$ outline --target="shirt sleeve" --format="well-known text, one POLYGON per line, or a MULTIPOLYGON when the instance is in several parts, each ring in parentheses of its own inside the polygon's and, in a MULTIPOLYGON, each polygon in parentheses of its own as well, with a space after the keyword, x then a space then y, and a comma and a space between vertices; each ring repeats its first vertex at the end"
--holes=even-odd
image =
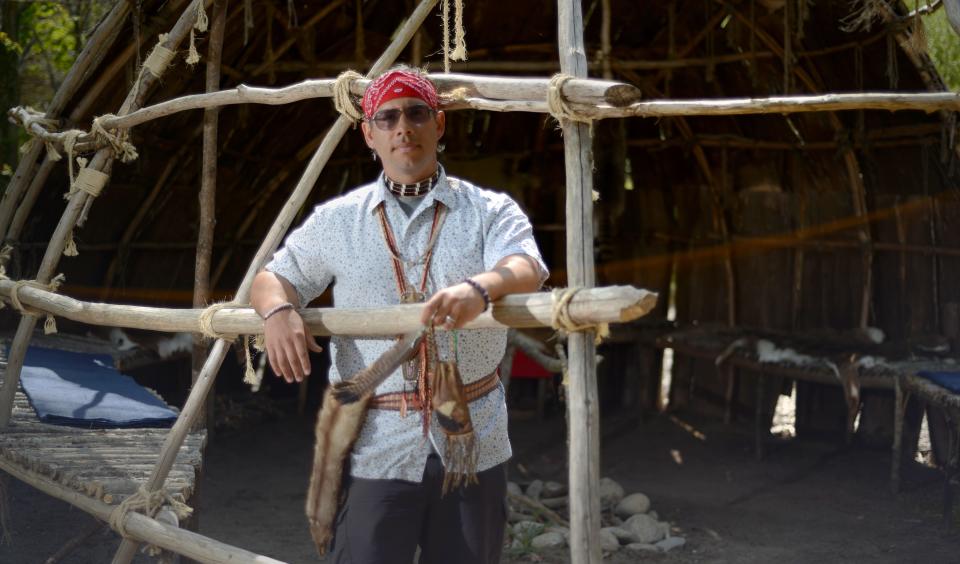
POLYGON ((533 235, 532 224, 520 207, 511 197, 503 195, 503 205, 496 210, 487 230, 484 248, 484 265, 486 270, 492 270, 499 261, 508 256, 518 254, 530 256, 537 264, 540 272, 539 285, 543 284, 549 276, 549 271, 544 262, 533 235))
POLYGON ((323 254, 322 242, 331 240, 323 227, 329 223, 323 220, 322 211, 318 206, 303 224, 288 235, 283 245, 274 255, 271 261, 266 265, 265 269, 282 277, 292 284, 297 291, 301 307, 304 307, 323 292, 332 281, 334 277, 323 254))

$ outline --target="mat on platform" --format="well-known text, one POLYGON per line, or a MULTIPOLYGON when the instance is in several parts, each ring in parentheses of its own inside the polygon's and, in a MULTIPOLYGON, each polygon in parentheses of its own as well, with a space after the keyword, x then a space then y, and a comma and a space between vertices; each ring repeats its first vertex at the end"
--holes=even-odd
POLYGON ((21 374, 21 384, 40 420, 47 423, 92 428, 170 427, 177 418, 177 413, 151 392, 114 368, 110 355, 82 353, 29 346, 21 374))
POLYGON ((921 371, 916 374, 954 393, 960 393, 960 372, 954 371, 921 371))

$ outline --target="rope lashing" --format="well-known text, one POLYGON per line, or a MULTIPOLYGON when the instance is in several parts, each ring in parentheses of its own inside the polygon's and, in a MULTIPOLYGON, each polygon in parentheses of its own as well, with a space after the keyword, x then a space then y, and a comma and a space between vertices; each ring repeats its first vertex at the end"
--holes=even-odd
POLYGON ((124 130, 117 134, 113 134, 107 131, 102 124, 103 120, 116 118, 117 116, 113 114, 105 114, 94 119, 91 128, 92 132, 97 139, 110 145, 114 151, 124 163, 135 160, 138 156, 137 150, 133 144, 128 141, 128 132, 124 130))
MULTIPOLYGON (((10 292, 10 298, 12 306, 19 312, 24 315, 33 315, 37 316, 44 315, 44 312, 24 306, 20 300, 18 293, 25 286, 29 286, 35 288, 52 292, 56 292, 66 277, 61 273, 54 277, 47 285, 34 280, 22 280, 15 282, 10 292)), ((50 313, 46 313, 46 319, 44 325, 44 333, 47 334, 57 333, 57 328, 54 316, 50 313)))
POLYGON ((84 130, 72 129, 67 131, 63 132, 63 145, 66 152, 67 152, 69 177, 72 185, 74 181, 74 149, 78 139, 80 136, 85 134, 84 130))
POLYGON ((355 81, 364 77, 360 74, 350 69, 339 74, 334 85, 334 103, 336 111, 354 122, 362 120, 364 116, 362 112, 357 106, 351 93, 350 86, 355 81))
MULTIPOLYGON (((175 52, 163 46, 163 42, 167 39, 167 34, 161 34, 157 43, 144 62, 141 71, 141 75, 144 68, 156 77, 160 77, 175 57, 175 52)), ((138 76, 138 84, 140 77, 138 76)))
POLYGON ((83 191, 93 198, 98 197, 109 180, 109 175, 93 168, 85 167, 78 172, 76 179, 71 185, 68 197, 78 191, 83 191))
POLYGON ((589 117, 580 113, 570 105, 563 95, 562 91, 565 83, 572 79, 577 78, 572 75, 559 73, 550 78, 547 95, 547 103, 550 114, 558 121, 564 119, 590 124, 593 120, 589 117))
POLYGON ((193 513, 193 509, 186 504, 175 498, 163 489, 148 492, 144 485, 140 485, 137 492, 123 500, 110 514, 108 522, 111 528, 123 537, 128 539, 129 535, 125 526, 125 521, 128 513, 132 511, 142 513, 151 518, 165 505, 169 506, 181 521, 193 513))
POLYGON ((232 339, 234 335, 228 335, 216 332, 213 326, 213 317, 220 311, 227 308, 231 308, 244 307, 236 302, 226 301, 215 303, 210 305, 201 312, 199 319, 200 332, 206 337, 212 340, 221 339, 232 339))
POLYGON ((551 292, 552 306, 551 324, 554 329, 563 334, 567 333, 589 331, 596 331, 595 342, 597 345, 610 334, 608 323, 582 324, 575 321, 569 311, 570 304, 575 294, 584 288, 578 287, 555 289, 551 292))

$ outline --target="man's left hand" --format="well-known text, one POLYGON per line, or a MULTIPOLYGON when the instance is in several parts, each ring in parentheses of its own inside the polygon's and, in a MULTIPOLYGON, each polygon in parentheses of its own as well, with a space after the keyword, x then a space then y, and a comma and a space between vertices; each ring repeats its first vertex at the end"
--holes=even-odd
POLYGON ((421 323, 426 326, 430 325, 447 330, 460 328, 477 317, 484 310, 485 304, 484 300, 478 291, 465 282, 444 289, 433 295, 426 303, 421 318, 421 323))

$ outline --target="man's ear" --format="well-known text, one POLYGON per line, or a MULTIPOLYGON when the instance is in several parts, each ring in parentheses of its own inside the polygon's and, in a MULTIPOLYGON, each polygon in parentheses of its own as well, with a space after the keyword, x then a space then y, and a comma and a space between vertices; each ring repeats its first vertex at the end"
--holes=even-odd
POLYGON ((436 114, 437 134, 438 139, 442 138, 445 132, 445 112, 438 110, 436 114))
POLYGON ((364 139, 367 145, 370 149, 374 148, 373 144, 372 131, 369 124, 365 121, 361 121, 360 125, 363 133, 364 139))

